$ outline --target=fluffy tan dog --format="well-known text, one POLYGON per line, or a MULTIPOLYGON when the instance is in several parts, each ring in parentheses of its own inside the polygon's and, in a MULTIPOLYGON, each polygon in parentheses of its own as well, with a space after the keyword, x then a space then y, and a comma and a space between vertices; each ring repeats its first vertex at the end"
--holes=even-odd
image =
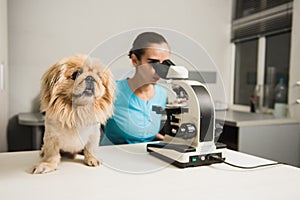
POLYGON ((75 158, 75 155, 83 150, 84 156, 84 163, 90 166, 98 166, 101 162, 95 157, 94 150, 99 145, 100 135, 100 124, 105 124, 106 120, 113 115, 113 106, 115 85, 110 71, 102 66, 99 61, 84 55, 78 55, 64 58, 52 66, 42 77, 41 96, 41 111, 46 113, 45 118, 45 126, 44 143, 41 154, 43 160, 33 168, 32 173, 44 173, 56 170, 61 158, 60 153, 65 152, 71 153, 75 158))

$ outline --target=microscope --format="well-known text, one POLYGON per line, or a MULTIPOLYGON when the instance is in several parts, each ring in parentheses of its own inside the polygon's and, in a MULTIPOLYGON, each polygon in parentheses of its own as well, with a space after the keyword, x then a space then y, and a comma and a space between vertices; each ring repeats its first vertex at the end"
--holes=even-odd
POLYGON ((153 111, 164 116, 163 128, 159 131, 165 135, 164 140, 162 141, 147 144, 147 150, 150 154, 171 164, 177 167, 182 168, 198 166, 209 165, 222 162, 222 148, 217 148, 215 142, 215 113, 214 104, 210 93, 205 85, 195 80, 188 80, 188 71, 185 67, 177 66, 170 60, 166 60, 162 64, 158 63, 151 63, 156 72, 161 78, 165 80, 168 86, 164 86, 172 91, 168 91, 168 102, 165 108, 155 106, 151 107, 153 111), (221 159, 215 159, 216 157, 221 159))

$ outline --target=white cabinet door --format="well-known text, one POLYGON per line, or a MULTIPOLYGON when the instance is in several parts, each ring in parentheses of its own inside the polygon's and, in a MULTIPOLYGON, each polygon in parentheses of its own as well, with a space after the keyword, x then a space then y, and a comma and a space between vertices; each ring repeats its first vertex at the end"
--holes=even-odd
POLYGON ((7 63, 7 13, 7 0, 0 0, 0 152, 6 151, 7 149, 6 129, 8 120, 8 87, 7 83, 8 83, 7 79, 8 75, 7 70, 8 70, 7 63))

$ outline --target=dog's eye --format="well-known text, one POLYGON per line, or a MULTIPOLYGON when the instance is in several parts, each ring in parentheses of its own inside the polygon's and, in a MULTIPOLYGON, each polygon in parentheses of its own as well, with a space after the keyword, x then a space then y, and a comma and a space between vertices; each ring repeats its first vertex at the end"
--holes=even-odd
POLYGON ((81 71, 77 71, 73 73, 71 77, 71 79, 75 80, 82 72, 81 71))

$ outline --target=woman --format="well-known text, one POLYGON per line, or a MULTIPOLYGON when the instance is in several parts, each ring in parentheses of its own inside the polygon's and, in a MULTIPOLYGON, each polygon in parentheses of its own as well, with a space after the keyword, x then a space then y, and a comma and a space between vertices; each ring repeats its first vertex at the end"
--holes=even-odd
POLYGON ((151 63, 162 63, 170 58, 170 49, 168 44, 164 37, 154 32, 144 32, 137 36, 129 53, 129 56, 135 69, 135 73, 133 77, 122 80, 116 81, 117 89, 117 95, 114 104, 115 105, 114 116, 110 119, 108 121, 104 128, 104 136, 101 142, 101 145, 134 143, 147 142, 157 139, 163 139, 163 135, 159 134, 160 127, 161 115, 151 110, 153 105, 162 107, 164 108, 166 104, 167 94, 164 88, 157 84, 160 78, 151 65, 151 63))

